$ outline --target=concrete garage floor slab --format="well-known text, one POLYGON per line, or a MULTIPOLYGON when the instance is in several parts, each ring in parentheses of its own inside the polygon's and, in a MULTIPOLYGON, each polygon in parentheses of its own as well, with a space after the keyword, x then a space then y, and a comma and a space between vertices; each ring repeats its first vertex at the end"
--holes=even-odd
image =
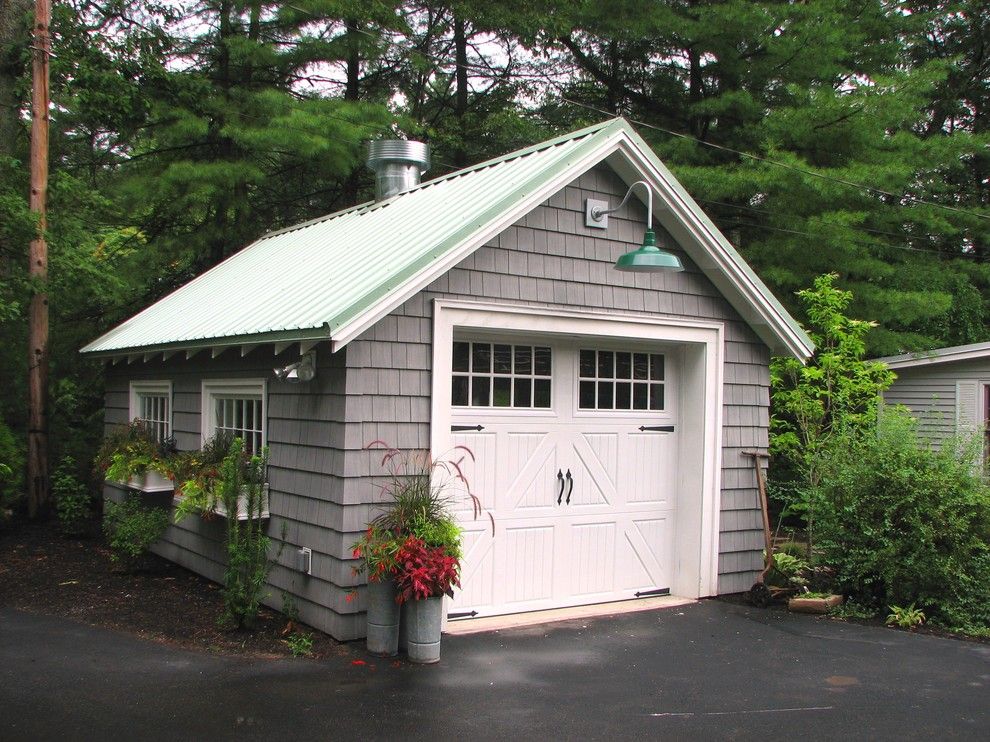
POLYGON ((194 654, 58 619, 0 610, 0 740, 87 740, 534 739, 782 739, 823 740, 986 739, 990 725, 990 646, 834 622, 712 601, 672 608, 588 618, 444 638, 442 663, 424 667, 366 656, 360 644, 350 645, 350 655, 331 661, 237 659, 194 654))

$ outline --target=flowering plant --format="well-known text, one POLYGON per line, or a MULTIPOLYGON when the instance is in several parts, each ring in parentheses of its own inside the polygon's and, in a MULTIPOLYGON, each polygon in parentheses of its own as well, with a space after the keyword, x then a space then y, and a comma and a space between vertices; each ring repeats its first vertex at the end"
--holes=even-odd
POLYGON ((401 603, 444 595, 453 596, 453 587, 460 587, 459 576, 459 561, 442 547, 430 547, 423 540, 410 535, 401 545, 397 553, 398 570, 395 579, 398 592, 397 601, 401 603))
POLYGON ((353 558, 362 559, 361 567, 355 571, 359 572, 367 569, 369 582, 382 582, 395 578, 398 567, 397 556, 402 543, 400 538, 394 532, 372 523, 366 530, 361 537, 353 546, 353 558))

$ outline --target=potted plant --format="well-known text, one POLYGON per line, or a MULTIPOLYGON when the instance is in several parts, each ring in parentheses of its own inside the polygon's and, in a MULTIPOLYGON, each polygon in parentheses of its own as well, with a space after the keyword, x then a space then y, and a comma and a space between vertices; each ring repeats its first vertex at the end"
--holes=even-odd
POLYGON ((142 492, 172 492, 174 485, 167 475, 170 459, 176 452, 174 438, 159 440, 152 431, 140 421, 136 420, 126 426, 120 426, 110 431, 104 440, 95 460, 95 468, 105 479, 142 492))
POLYGON ((366 571, 368 583, 367 596, 367 648, 370 653, 380 656, 394 656, 398 651, 400 612, 396 585, 394 579, 398 568, 397 555, 402 542, 395 532, 373 523, 366 530, 360 539, 353 545, 353 557, 362 559, 360 571, 366 571))
POLYGON ((406 635, 408 656, 411 662, 428 664, 439 662, 442 619, 442 600, 444 595, 453 597, 453 587, 459 587, 459 557, 449 554, 444 546, 429 546, 423 539, 410 535, 402 544, 397 555, 398 566, 396 580, 399 601, 405 605, 406 635))
POLYGON ((364 559, 360 568, 368 570, 368 649, 377 654, 395 654, 400 633, 405 634, 410 660, 417 662, 436 662, 439 658, 440 622, 442 615, 442 595, 453 595, 453 587, 459 586, 458 573, 461 556, 460 530, 449 513, 448 487, 456 480, 468 486, 458 466, 450 461, 437 461, 420 452, 401 452, 376 440, 367 447, 385 446, 382 464, 388 474, 382 489, 387 499, 382 513, 372 521, 364 535, 354 546, 354 556, 364 559), (396 615, 397 605, 402 605, 405 620, 396 615))

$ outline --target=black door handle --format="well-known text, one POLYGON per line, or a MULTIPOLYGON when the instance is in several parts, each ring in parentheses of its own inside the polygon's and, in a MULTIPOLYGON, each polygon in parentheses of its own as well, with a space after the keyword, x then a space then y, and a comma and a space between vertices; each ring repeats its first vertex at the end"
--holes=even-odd
POLYGON ((574 482, 569 468, 566 473, 566 479, 569 485, 569 486, 566 498, 566 504, 570 504, 571 498, 571 494, 573 490, 574 482))
POLYGON ((558 470, 557 476, 560 486, 557 500, 557 504, 560 505, 562 501, 564 486, 564 480, 562 471, 558 470))

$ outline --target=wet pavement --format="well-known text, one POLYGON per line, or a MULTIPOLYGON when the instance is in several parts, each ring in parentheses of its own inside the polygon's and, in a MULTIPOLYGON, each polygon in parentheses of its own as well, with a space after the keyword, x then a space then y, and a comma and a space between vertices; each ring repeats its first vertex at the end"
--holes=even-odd
POLYGON ((983 739, 990 739, 990 646, 749 608, 717 600, 686 606, 444 638, 442 662, 430 667, 368 657, 360 643, 350 644, 348 656, 328 661, 243 659, 198 654, 59 619, 0 609, 0 740, 123 740, 550 739, 983 739))

